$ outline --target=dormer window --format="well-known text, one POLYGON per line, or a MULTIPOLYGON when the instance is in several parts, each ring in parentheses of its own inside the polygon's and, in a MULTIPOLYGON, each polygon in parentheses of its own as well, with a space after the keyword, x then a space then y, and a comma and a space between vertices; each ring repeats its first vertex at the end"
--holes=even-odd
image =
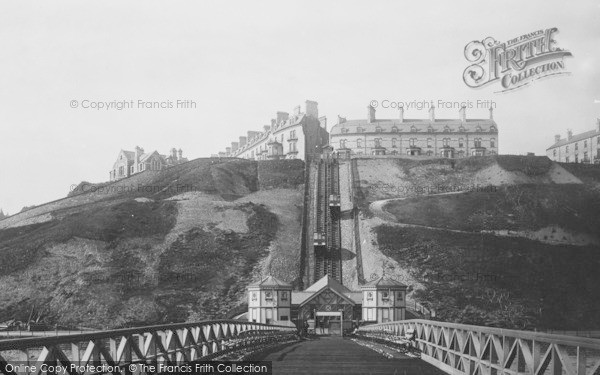
POLYGON ((341 132, 344 133, 348 133, 349 129, 347 128, 342 128, 341 132))
POLYGON ((357 132, 360 133, 364 132, 364 128, 360 127, 357 127, 357 132))
POLYGON ((492 125, 490 128, 490 132, 496 132, 497 131, 496 127, 492 125))
POLYGON ((447 126, 444 127, 444 132, 451 132, 451 129, 447 126))
POLYGON ((460 132, 465 132, 466 129, 462 126, 460 126, 459 129, 460 132))
POLYGON ((398 127, 394 126, 392 128, 392 132, 394 133, 398 133, 399 131, 398 127))
POLYGON ((476 128, 476 132, 481 132, 482 130, 481 126, 477 126, 476 128))
POLYGON ((379 133, 381 133, 383 131, 381 127, 379 126, 376 127, 376 132, 379 133))
POLYGON ((433 127, 429 126, 431 127, 428 127, 428 132, 433 133, 434 131, 433 127))
POLYGON ((416 127, 412 126, 411 127, 411 132, 417 132, 417 131, 416 127))

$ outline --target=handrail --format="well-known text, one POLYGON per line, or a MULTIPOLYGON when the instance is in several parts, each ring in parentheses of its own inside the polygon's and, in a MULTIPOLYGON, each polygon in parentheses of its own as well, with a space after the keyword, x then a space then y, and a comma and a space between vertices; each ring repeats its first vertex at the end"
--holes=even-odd
POLYGON ((296 327, 270 325, 237 320, 213 320, 194 323, 181 323, 73 334, 51 337, 41 337, 0 340, 0 374, 14 375, 12 369, 23 363, 46 364, 60 364, 66 367, 104 364, 122 367, 134 363, 152 363, 158 361, 180 364, 210 358, 232 350, 247 348, 259 348, 265 345, 293 339, 296 333, 296 327))
POLYGON ((489 373, 492 369, 503 374, 543 374, 547 371, 553 375, 564 374, 572 375, 595 374, 600 367, 600 339, 551 334, 542 332, 526 331, 443 322, 420 319, 415 319, 364 326, 358 329, 359 334, 394 342, 407 339, 420 350, 422 359, 448 373, 453 374, 489 373))

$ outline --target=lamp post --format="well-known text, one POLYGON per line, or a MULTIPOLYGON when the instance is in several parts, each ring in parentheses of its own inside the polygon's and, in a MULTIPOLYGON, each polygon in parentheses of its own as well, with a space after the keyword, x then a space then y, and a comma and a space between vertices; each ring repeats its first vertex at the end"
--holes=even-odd
POLYGON ((343 308, 341 308, 339 309, 340 315, 340 336, 343 337, 344 322, 343 315, 343 308))

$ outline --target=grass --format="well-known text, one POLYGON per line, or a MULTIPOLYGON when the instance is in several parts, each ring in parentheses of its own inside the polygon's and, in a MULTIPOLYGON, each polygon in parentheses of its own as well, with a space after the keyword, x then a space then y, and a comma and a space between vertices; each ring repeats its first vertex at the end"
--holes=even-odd
POLYGON ((600 266, 600 249, 596 247, 552 246, 520 238, 506 238, 480 234, 446 233, 434 230, 396 227, 383 225, 375 228, 380 249, 386 255, 398 261, 401 266, 410 269, 414 277, 426 287, 423 291, 416 292, 415 298, 433 307, 439 320, 517 329, 599 329, 600 303, 597 297, 600 293, 600 275, 597 271, 600 266))
POLYGON ((383 208, 395 216, 398 222, 471 231, 508 229, 513 230, 534 230, 553 225, 584 233, 595 234, 600 233, 600 218, 597 214, 600 210, 600 195, 587 187, 576 185, 553 185, 531 184, 499 187, 494 191, 475 191, 462 194, 430 196, 423 196, 390 202, 383 208))

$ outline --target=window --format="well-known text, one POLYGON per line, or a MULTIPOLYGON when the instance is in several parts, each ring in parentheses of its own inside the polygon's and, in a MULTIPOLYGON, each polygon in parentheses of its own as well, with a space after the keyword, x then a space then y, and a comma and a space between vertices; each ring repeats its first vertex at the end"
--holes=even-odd
POLYGON ((361 127, 357 127, 357 132, 360 133, 364 132, 364 129, 361 127))
POLYGON ((256 292, 252 292, 252 301, 256 301, 257 299, 257 294, 256 292))
POLYGON ((349 129, 347 128, 342 128, 341 132, 345 134, 346 133, 348 133, 349 129))
POLYGON ((578 143, 575 143, 575 151, 579 150, 578 149, 578 143))
POLYGON ((287 315, 282 315, 280 318, 281 321, 288 321, 289 319, 287 315))
POLYGON ((388 310, 387 308, 382 310, 382 321, 384 322, 388 322, 389 320, 389 308, 388 310))
POLYGON ((586 150, 583 155, 583 160, 584 162, 588 162, 588 153, 586 150))
POLYGON ((481 126, 477 126, 476 128, 476 132, 481 132, 482 130, 481 126))
POLYGON ((342 139, 341 141, 340 139, 340 148, 342 149, 346 148, 346 139, 342 139))
POLYGON ((389 300, 390 296, 389 297, 389 292, 387 291, 383 291, 382 294, 382 300, 389 300))
POLYGON ((443 146, 445 147, 449 147, 450 138, 444 138, 443 141, 443 146))
POLYGON ((429 126, 431 127, 428 127, 428 132, 433 133, 434 131, 433 127, 429 126))
POLYGON ((416 127, 412 126, 411 127, 411 132, 417 132, 417 131, 416 127))
POLYGON ((272 300, 273 298, 272 292, 270 291, 266 291, 265 294, 265 299, 268 300, 272 300))
POLYGON ((432 138, 428 138, 427 141, 427 147, 430 148, 432 147, 432 138))
POLYGON ((566 151, 568 154, 569 150, 569 145, 567 145, 566 147, 566 151))
POLYGON ((398 127, 394 126, 392 128, 392 132, 394 133, 398 133, 399 131, 398 127))
POLYGON ((481 145, 481 138, 475 138, 474 141, 474 147, 478 147, 477 148, 483 147, 481 145))
POLYGON ((399 291, 398 293, 397 291, 397 301, 403 301, 404 299, 403 292, 399 291))
POLYGON ((429 156, 433 156, 433 151, 429 150, 428 152, 427 150, 427 155, 429 156))
POLYGON ((553 152, 553 156, 556 157, 557 151, 556 153, 556 149, 554 149, 553 152))
POLYGON ((377 148, 381 147, 381 138, 375 138, 374 141, 375 147, 377 148))
POLYGON ((288 299, 288 293, 287 291, 283 291, 281 295, 281 300, 283 301, 287 301, 288 299))
POLYGON ((460 148, 464 147, 464 140, 465 139, 461 138, 459 140, 459 146, 460 148))
POLYGON ((371 291, 367 292, 367 300, 373 300, 373 292, 369 292, 371 291))
POLYGON ((382 128, 379 126, 376 127, 376 132, 379 133, 383 132, 382 131, 382 128))
POLYGON ((569 163, 570 161, 570 159, 568 155, 566 158, 566 163, 569 163))
POLYGON ((392 147, 395 148, 398 146, 396 144, 397 140, 396 138, 392 138, 392 147))
POLYGON ((496 127, 492 125, 490 128, 490 132, 496 132, 496 127))
POLYGON ((133 175, 134 171, 134 166, 131 166, 130 169, 130 173, 132 173, 133 175))
POLYGON ((124 168, 125 167, 121 166, 119 168, 119 176, 123 176, 124 174, 124 168))
POLYGON ((412 147, 416 147, 415 146, 416 139, 415 138, 411 138, 409 141, 409 145, 412 147))
POLYGON ((584 142, 583 147, 586 148, 587 148, 587 140, 584 140, 584 142))
POLYGON ((494 148, 495 146, 495 138, 491 138, 490 141, 490 147, 494 148))

